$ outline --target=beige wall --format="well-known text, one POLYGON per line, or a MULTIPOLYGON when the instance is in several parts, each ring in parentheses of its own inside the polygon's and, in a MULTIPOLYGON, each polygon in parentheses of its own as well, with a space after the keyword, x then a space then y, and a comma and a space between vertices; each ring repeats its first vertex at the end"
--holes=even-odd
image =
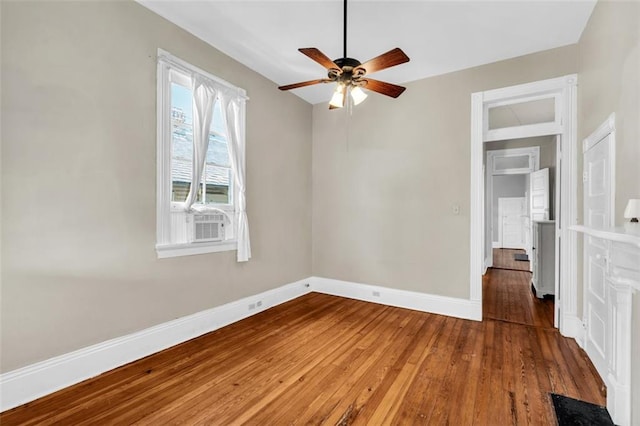
POLYGON ((278 91, 274 84, 134 2, 2 2, 2 231, 2 366, 4 372, 311 276, 311 106, 293 95, 278 91), (156 52, 159 47, 248 91, 250 99, 247 110, 247 199, 253 257, 248 263, 237 264, 234 251, 158 260, 154 249, 156 202, 156 52))
POLYGON ((578 135, 580 141, 594 131, 613 111, 616 115, 616 224, 623 223, 623 212, 628 198, 640 198, 640 25, 640 2, 601 2, 597 4, 579 43, 579 106, 578 135))
POLYGON ((576 47, 570 46, 409 83, 405 93, 396 100, 373 94, 350 115, 346 110, 328 111, 326 105, 315 105, 313 113, 313 275, 461 298, 469 298, 470 93, 560 76, 577 72, 576 47), (454 205, 462 207, 459 215, 452 214, 454 205))
MULTIPOLYGON (((2 74, 1 170, 2 288, 2 346, 0 371, 4 372, 313 275, 467 299, 469 290, 469 130, 471 93, 579 72, 579 139, 585 137, 613 111, 617 113, 617 223, 628 197, 640 197, 638 81, 638 23, 640 19, 639 3, 599 3, 579 44, 410 83, 407 92, 395 101, 375 94, 352 112, 327 110, 325 105, 310 106, 291 94, 277 92, 274 84, 133 2, 1 2, 2 74), (232 252, 159 260, 155 256, 155 56, 158 46, 248 91, 247 156, 248 207, 254 259, 244 265, 236 263, 232 252), (454 205, 461 206, 460 216, 451 213, 454 205)), ((635 295, 633 359, 640 360, 640 302, 635 295)), ((633 371, 633 406, 640 406, 640 367, 636 360, 633 371)))
MULTIPOLYGON (((640 198, 640 2, 607 2, 599 1, 578 44, 579 60, 579 106, 578 135, 580 141, 596 129, 613 111, 616 115, 616 196, 615 205, 617 226, 622 224, 624 207, 629 198, 640 198)), ((634 307, 633 347, 632 360, 632 407, 640 407, 640 305, 636 293, 634 307)), ((636 409, 633 413, 632 424, 640 424, 640 410, 636 409)), ((579 189, 579 206, 582 206, 582 188, 579 189)), ((578 156, 581 164, 582 155, 578 156)))

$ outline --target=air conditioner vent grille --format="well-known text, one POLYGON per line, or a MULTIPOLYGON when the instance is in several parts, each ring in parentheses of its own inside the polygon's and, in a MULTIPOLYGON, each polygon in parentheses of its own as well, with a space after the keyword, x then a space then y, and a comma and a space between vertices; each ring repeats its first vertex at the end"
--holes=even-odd
POLYGON ((194 221, 195 223, 202 222, 224 222, 225 215, 221 214, 203 214, 201 215, 194 215, 194 221))
POLYGON ((225 239, 225 232, 224 225, 225 215, 221 213, 219 214, 198 214, 193 216, 193 242, 202 242, 221 241, 225 239))

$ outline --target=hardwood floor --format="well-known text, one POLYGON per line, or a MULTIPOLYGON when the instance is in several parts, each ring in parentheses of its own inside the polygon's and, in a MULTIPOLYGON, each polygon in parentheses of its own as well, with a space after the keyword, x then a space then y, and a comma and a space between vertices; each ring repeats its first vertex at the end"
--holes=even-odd
POLYGON ((526 253, 525 250, 517 249, 505 249, 493 248, 493 268, 529 271, 529 261, 516 261, 514 257, 515 254, 522 254, 526 253))
POLYGON ((483 279, 483 315, 485 319, 492 319, 511 322, 539 327, 552 328, 554 321, 554 301, 550 299, 539 299, 535 297, 531 289, 531 272, 489 268, 483 279))
MULTIPOLYGON (((462 425, 554 424, 555 420, 548 392, 554 392, 604 405, 602 384, 584 353, 572 340, 561 337, 556 330, 545 325, 545 313, 522 315, 527 325, 487 318, 481 323, 312 293, 242 321, 125 366, 0 415, 1 425, 60 424, 66 425, 157 424, 273 425, 288 424, 365 425, 443 424, 462 425)), ((485 285, 486 295, 491 294, 497 274, 493 271, 485 285)), ((502 295, 487 299, 487 305, 499 306, 502 295)), ((508 297, 519 297, 507 291, 508 297)))

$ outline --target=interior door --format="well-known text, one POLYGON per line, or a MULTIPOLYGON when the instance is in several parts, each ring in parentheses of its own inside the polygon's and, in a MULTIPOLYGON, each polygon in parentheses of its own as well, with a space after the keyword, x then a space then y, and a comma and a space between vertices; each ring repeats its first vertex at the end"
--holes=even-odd
POLYGON ((550 220, 549 205, 550 199, 549 190, 549 169, 547 168, 530 173, 530 194, 531 200, 530 204, 531 218, 532 221, 539 220, 550 220))
MULTIPOLYGON (((585 235, 585 315, 586 329, 585 350, 602 377, 606 378, 607 368, 607 358, 606 347, 608 326, 607 309, 607 296, 605 275, 607 264, 605 241, 585 235)), ((608 135, 584 151, 584 173, 583 177, 584 187, 584 219, 586 227, 601 229, 612 225, 612 201, 613 197, 612 176, 612 155, 611 148, 612 142, 611 135, 608 135)))
POLYGON ((500 239, 502 248, 506 248, 523 249, 525 244, 523 232, 523 221, 525 214, 525 197, 516 197, 512 198, 498 198, 500 225, 500 239))

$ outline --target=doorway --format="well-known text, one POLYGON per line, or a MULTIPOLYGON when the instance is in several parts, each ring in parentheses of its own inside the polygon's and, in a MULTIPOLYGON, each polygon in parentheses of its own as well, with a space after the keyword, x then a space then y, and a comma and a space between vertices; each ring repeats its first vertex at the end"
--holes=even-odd
POLYGON ((579 337, 581 329, 581 322, 577 315, 576 274, 576 237, 568 228, 577 221, 576 195, 577 191, 576 164, 576 95, 577 75, 570 75, 564 77, 471 94, 471 226, 470 291, 472 300, 482 302, 482 275, 486 262, 487 233, 485 227, 485 180, 483 176, 483 150, 485 143, 503 140, 515 140, 532 137, 557 135, 557 170, 558 190, 555 195, 558 213, 555 224, 556 267, 556 308, 554 314, 554 324, 564 336, 579 337), (518 116, 521 112, 541 110, 540 106, 551 107, 550 113, 534 114, 529 122, 509 120, 510 116, 518 116))
MULTIPOLYGON (((526 198, 524 197, 498 197, 498 219, 497 223, 498 231, 498 238, 499 248, 504 249, 524 249, 525 238, 526 232, 524 228, 524 219, 527 213, 525 203, 526 198)), ((500 179, 498 183, 505 181, 505 179, 500 179)), ((515 175, 518 177, 524 177, 515 175)))

